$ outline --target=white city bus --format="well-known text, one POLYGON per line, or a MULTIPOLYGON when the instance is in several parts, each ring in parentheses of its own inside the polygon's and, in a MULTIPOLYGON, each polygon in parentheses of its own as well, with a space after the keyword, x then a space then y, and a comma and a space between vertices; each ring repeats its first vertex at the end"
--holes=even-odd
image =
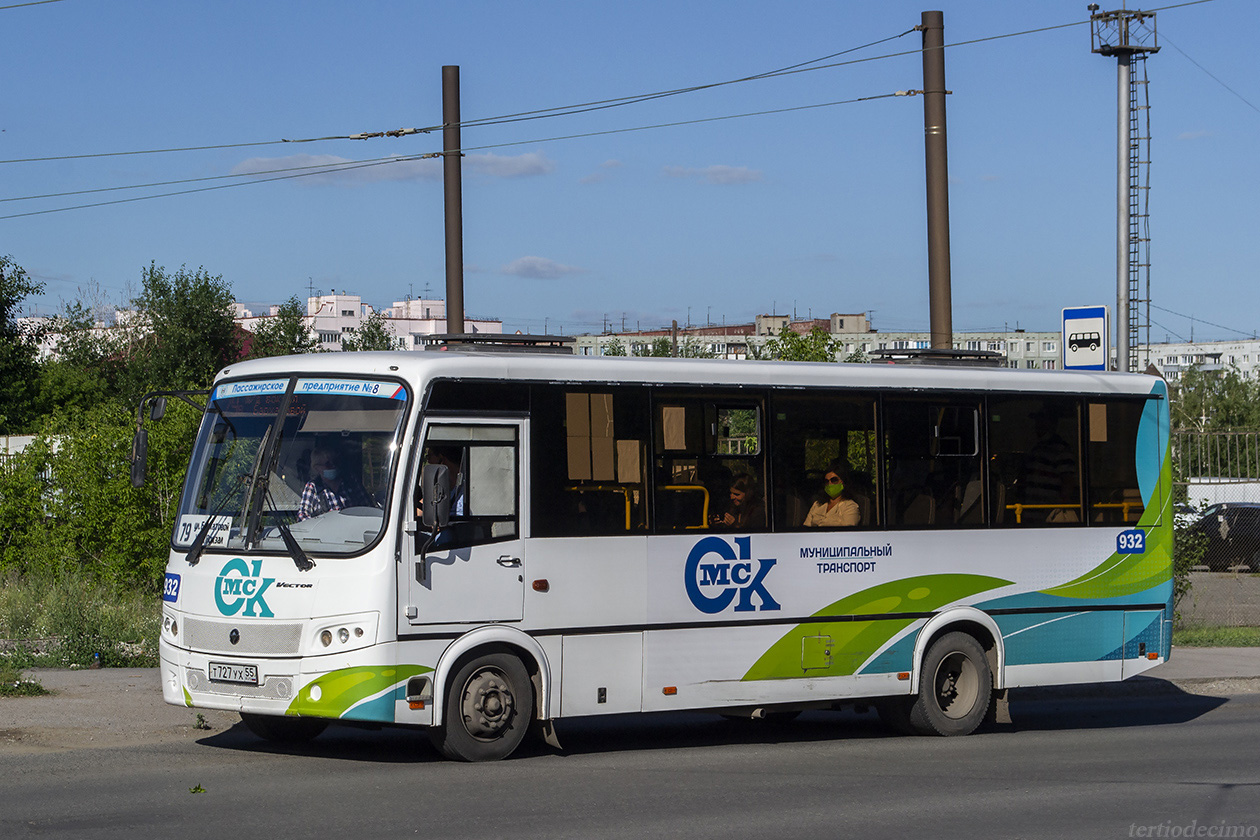
POLYGON ((243 362, 221 371, 208 398, 174 530, 164 592, 161 669, 164 699, 176 705, 238 711, 256 735, 281 742, 312 738, 331 722, 426 727, 443 754, 465 760, 499 759, 512 753, 533 722, 553 741, 556 718, 687 709, 758 718, 870 702, 897 729, 950 735, 970 733, 1011 687, 1127 679, 1169 656, 1172 609, 1168 401, 1163 380, 1143 375, 947 367, 568 357, 518 353, 428 352, 318 354, 243 362))

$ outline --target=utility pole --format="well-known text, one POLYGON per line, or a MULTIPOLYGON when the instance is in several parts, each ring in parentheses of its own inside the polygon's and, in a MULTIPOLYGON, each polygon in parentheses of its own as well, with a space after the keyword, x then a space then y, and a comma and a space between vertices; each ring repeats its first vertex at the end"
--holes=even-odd
POLYGON ((1137 86, 1145 86, 1147 80, 1135 81, 1132 72, 1136 61, 1144 62, 1147 55, 1158 51, 1154 13, 1137 10, 1099 11, 1099 4, 1091 3, 1087 9, 1091 12, 1091 52, 1117 58, 1117 169, 1116 230, 1116 348, 1117 370, 1124 372, 1136 369, 1141 328, 1144 322, 1149 346, 1149 312, 1142 318, 1140 304, 1144 300, 1140 280, 1144 271, 1147 279, 1145 301, 1149 306, 1149 238, 1142 229, 1147 218, 1146 203, 1148 188, 1139 174, 1149 166, 1149 154, 1142 155, 1143 146, 1149 151, 1149 130, 1143 137, 1140 128, 1139 112, 1150 108, 1138 106, 1137 86))
POLYGON ((460 122, 459 66, 442 67, 444 208, 445 218, 446 290, 446 333, 461 334, 465 333, 464 308, 462 229, 462 162, 460 122))
POLYGON ((946 108, 946 101, 943 15, 942 11, 923 11, 921 18, 923 78, 929 293, 931 348, 949 350, 953 347, 950 260, 946 108))

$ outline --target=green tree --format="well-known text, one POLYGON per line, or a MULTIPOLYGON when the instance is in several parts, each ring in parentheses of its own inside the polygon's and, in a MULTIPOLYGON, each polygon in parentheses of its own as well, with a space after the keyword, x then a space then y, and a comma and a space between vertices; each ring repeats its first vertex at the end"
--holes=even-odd
POLYGON ((275 316, 262 320, 249 342, 249 354, 251 358, 259 358, 316 352, 319 348, 319 343, 307 324, 303 305, 296 295, 279 306, 275 316))
POLYGON ((52 320, 49 330, 55 351, 41 366, 39 395, 41 415, 46 417, 59 413, 78 413, 103 401, 118 399, 120 383, 126 372, 130 348, 131 331, 112 329, 97 329, 92 307, 79 300, 64 306, 62 312, 52 320))
POLYGON ((192 408, 173 400, 164 419, 149 426, 148 479, 140 489, 131 487, 129 459, 135 412, 116 402, 104 402, 79 413, 62 413, 49 419, 37 441, 16 457, 14 466, 0 480, 0 571, 40 578, 82 577, 155 593, 160 583, 187 462, 199 417, 192 408))
POLYGON ((1212 431, 1247 428, 1252 429, 1260 428, 1260 382, 1246 379, 1234 365, 1223 370, 1206 371, 1197 366, 1186 370, 1171 391, 1171 422, 1174 429, 1212 431))
POLYGON ((241 357, 242 332, 234 320, 232 309, 233 298, 229 284, 219 275, 209 275, 203 267, 191 273, 182 267, 172 274, 152 263, 143 273, 141 294, 135 300, 138 336, 128 361, 129 381, 124 395, 131 406, 150 388, 174 389, 207 387, 217 371, 241 357))
POLYGON ((773 335, 764 345, 758 357, 787 361, 836 361, 838 355, 843 349, 843 343, 836 339, 826 330, 816 325, 808 334, 802 335, 785 327, 778 335, 773 335))
POLYGON ((385 325, 384 320, 380 313, 374 311, 362 321, 359 327, 344 335, 341 342, 343 351, 395 350, 400 349, 400 339, 395 338, 391 330, 385 325))
POLYGON ((668 357, 672 355, 672 347, 670 339, 666 337, 657 337, 647 346, 635 346, 633 355, 641 357, 668 357))
POLYGON ((602 355, 607 356, 627 356, 626 346, 618 339, 614 338, 606 344, 602 345, 602 355))
POLYGON ((13 263, 10 256, 2 256, 0 260, 0 431, 9 432, 25 431, 36 416, 39 372, 38 343, 43 334, 41 328, 21 322, 19 318, 21 302, 28 296, 42 293, 44 284, 31 280, 23 268, 13 263))
POLYGON ((401 339, 394 338, 393 331, 388 327, 380 312, 373 312, 363 320, 357 329, 351 330, 341 337, 341 349, 352 352, 359 350, 401 350, 401 339))
POLYGON ((708 359, 715 358, 717 353, 703 345, 693 337, 688 336, 679 344, 678 351, 678 357, 685 358, 704 358, 708 359))

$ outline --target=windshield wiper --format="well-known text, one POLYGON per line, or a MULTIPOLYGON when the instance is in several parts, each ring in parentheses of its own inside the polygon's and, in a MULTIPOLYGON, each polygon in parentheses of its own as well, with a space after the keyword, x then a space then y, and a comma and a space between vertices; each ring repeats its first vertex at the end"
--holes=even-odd
POLYGON ((254 465, 249 478, 249 488, 243 524, 243 542, 246 547, 251 547, 255 544, 260 525, 262 510, 262 503, 269 477, 269 459, 265 458, 271 433, 275 426, 271 423, 261 437, 254 465), (267 469, 263 468, 267 461, 267 469))
MULTIPOLYGON (((223 498, 203 524, 192 544, 185 558, 189 565, 195 566, 199 561, 201 555, 204 551, 206 541, 212 526, 229 500, 233 498, 235 494, 229 492, 224 494, 223 498)), ((242 476, 243 481, 247 478, 242 476)))
MULTIPOLYGON (((276 525, 286 549, 292 558, 298 570, 302 572, 308 571, 316 566, 315 562, 306 554, 292 533, 287 523, 277 517, 276 525)), ((267 492, 265 498, 272 513, 278 513, 278 509, 271 494, 267 492)))

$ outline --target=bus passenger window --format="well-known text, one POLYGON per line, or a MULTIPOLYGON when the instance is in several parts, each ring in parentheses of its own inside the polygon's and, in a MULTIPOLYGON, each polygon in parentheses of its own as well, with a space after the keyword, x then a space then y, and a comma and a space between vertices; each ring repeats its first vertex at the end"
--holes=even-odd
MULTIPOLYGON (((430 426, 423 451, 424 463, 446 465, 451 480, 450 523, 438 534, 435 549, 463 547, 519 537, 517 522, 518 502, 518 468, 516 426, 443 424, 430 426)), ((417 516, 424 503, 417 488, 417 516)))
MULTIPOLYGON (((835 473, 844 482, 842 496, 857 506, 859 528, 878 525, 875 400, 871 397, 848 394, 823 393, 810 396, 776 394, 772 408, 775 526, 777 530, 798 530, 805 527, 815 506, 831 501, 825 490, 829 473, 835 473)), ((833 503, 831 520, 836 520, 838 503, 833 503)))
POLYGON ((989 402, 991 511, 993 522, 1002 527, 1038 527, 1072 525, 1083 522, 1081 503, 1080 434, 1080 401, 1071 397, 992 397, 989 402))
POLYGON ((1089 501, 1091 521, 1096 523, 1135 524, 1145 509, 1138 478, 1139 464, 1146 463, 1148 474, 1155 475, 1160 456, 1154 434, 1144 442, 1138 432, 1149 411, 1151 428, 1155 426, 1156 402, 1143 400, 1115 400, 1106 402, 1088 402, 1089 501))
POLYGON ((915 527, 951 527, 983 524, 981 455, 979 417, 979 404, 974 399, 944 400, 889 398, 884 403, 885 433, 885 462, 888 479, 887 506, 889 522, 894 526, 915 527))
POLYGON ((553 537, 618 535, 646 531, 647 506, 644 491, 647 468, 647 394, 644 388, 613 387, 572 389, 561 386, 536 385, 532 397, 532 535, 553 537))
POLYGON ((725 395, 699 396, 681 394, 657 396, 655 409, 654 530, 659 533, 717 530, 755 532, 767 529, 764 488, 764 456, 762 450, 761 408, 745 395, 726 401, 725 395))

